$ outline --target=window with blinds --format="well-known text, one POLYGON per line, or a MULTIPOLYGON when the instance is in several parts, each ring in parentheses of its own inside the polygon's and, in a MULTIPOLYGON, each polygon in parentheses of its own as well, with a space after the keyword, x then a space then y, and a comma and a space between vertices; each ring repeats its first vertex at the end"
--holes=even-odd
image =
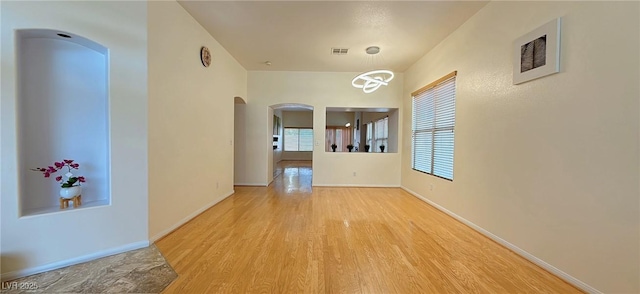
POLYGON ((284 128, 284 151, 313 151, 313 129, 284 128))
POLYGON ((381 146, 385 146, 385 147, 388 153, 388 117, 386 117, 376 121, 374 125, 375 135, 375 142, 373 152, 382 152, 380 145, 381 146))
POLYGON ((455 109, 455 82, 457 73, 454 72, 420 89, 412 94, 412 169, 447 179, 453 180, 455 109))

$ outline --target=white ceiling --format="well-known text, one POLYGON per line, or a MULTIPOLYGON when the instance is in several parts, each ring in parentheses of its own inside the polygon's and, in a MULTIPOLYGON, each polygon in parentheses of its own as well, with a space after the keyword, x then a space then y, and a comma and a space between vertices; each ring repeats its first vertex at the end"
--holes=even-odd
POLYGON ((388 1, 184 1, 178 1, 190 14, 248 70, 307 71, 324 71, 357 72, 383 67, 398 72, 403 72, 485 5, 486 1, 416 1, 410 2, 388 1), (348 55, 331 55, 331 47, 349 48, 348 55), (365 47, 378 46, 382 49, 378 55, 373 56, 365 54, 365 47), (271 66, 265 65, 265 61, 271 61, 271 66))

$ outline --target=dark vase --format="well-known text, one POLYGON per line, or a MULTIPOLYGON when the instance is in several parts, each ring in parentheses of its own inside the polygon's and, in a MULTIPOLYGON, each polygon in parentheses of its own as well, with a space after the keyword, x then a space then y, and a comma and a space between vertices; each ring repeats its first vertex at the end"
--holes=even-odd
POLYGON ((370 148, 370 145, 365 145, 364 148, 365 148, 365 152, 369 152, 370 148))
POLYGON ((348 150, 348 152, 352 152, 353 146, 347 146, 348 150))
POLYGON ((384 152, 385 148, 385 147, 386 146, 383 145, 379 146, 379 147, 382 153, 384 152))
POLYGON ((331 149, 332 147, 333 152, 336 152, 336 148, 338 147, 333 147, 332 145, 331 149))

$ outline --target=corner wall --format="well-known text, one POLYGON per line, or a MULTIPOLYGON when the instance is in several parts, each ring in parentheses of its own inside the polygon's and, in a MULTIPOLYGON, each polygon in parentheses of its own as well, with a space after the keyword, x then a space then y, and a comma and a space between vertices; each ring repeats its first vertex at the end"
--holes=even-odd
MULTIPOLYGON (((48 270, 148 245, 147 118, 147 10, 145 2, 85 2, 57 1, 29 2, 23 1, 1 1, 1 63, 0 132, 1 183, 0 198, 1 215, 0 239, 1 271, 3 280, 48 270), (17 171, 26 167, 18 166, 17 156, 20 151, 17 140, 17 83, 15 42, 14 29, 37 28, 67 31, 90 39, 103 45, 109 49, 109 131, 110 141, 111 205, 89 208, 74 209, 28 217, 19 217, 18 211, 19 183, 17 171)), ((65 127, 71 130, 75 126, 71 123, 65 127)), ((51 191, 53 198, 59 191, 51 191)), ((93 179, 87 177, 88 185, 93 179)), ((52 179, 38 178, 43 181, 52 179)))
POLYGON ((149 13, 149 185, 149 236, 152 241, 168 233, 204 210, 233 193, 234 167, 234 96, 246 98, 247 72, 202 26, 175 1, 149 1, 148 5, 149 13), (201 46, 208 46, 212 55, 212 64, 206 69, 201 63, 199 54, 201 46))
POLYGON ((402 185, 600 291, 614 293, 638 293, 640 272, 639 165, 639 51, 639 2, 491 2, 405 72, 403 103, 405 115, 403 119, 402 185), (411 170, 411 92, 457 69, 455 160, 453 183, 411 170), (512 85, 512 41, 556 17, 562 17, 561 72, 519 85, 512 85))

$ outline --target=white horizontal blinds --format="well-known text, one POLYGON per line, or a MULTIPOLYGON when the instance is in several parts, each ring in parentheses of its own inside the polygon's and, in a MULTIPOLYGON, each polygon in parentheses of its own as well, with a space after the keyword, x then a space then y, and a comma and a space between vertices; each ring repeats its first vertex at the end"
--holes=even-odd
POLYGON ((313 151, 313 129, 284 128, 284 151, 313 151))
POLYGON ((448 179, 453 179, 454 136, 455 114, 455 76, 442 82, 434 87, 435 97, 435 125, 433 159, 433 174, 448 179))
POLYGON ((413 144, 412 157, 413 169, 448 179, 453 179, 454 134, 455 118, 455 72, 443 80, 437 82, 434 86, 415 94, 413 98, 412 129, 412 146, 413 144))
POLYGON ((287 151, 298 151, 298 147, 299 129, 291 128, 285 128, 284 131, 284 150, 287 151))
POLYGON ((313 129, 299 129, 299 151, 313 151, 313 129))
POLYGON ((434 106, 435 96, 433 91, 429 90, 413 97, 412 118, 412 143, 413 147, 412 151, 413 169, 427 173, 432 173, 433 144, 433 134, 435 114, 435 110, 434 106))
POLYGON ((432 167, 432 163, 433 133, 430 131, 419 131, 414 133, 413 138, 413 169, 427 173, 431 173, 432 167))
POLYGON ((452 180, 453 178, 453 160, 454 138, 454 130, 453 129, 449 130, 444 130, 436 131, 434 136, 433 167, 433 174, 444 178, 452 180))

